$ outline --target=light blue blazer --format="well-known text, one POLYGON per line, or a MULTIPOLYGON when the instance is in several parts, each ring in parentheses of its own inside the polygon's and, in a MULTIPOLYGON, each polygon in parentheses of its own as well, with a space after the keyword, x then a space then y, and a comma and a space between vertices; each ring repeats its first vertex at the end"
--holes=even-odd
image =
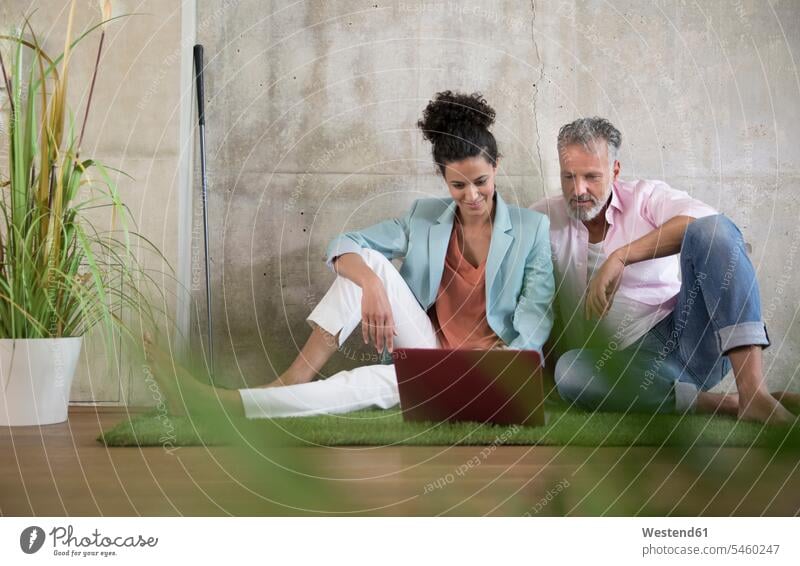
MULTIPOLYGON (((540 353, 552 327, 552 301, 555 288, 549 234, 549 219, 543 214, 527 209, 507 205, 496 190, 494 222, 486 268, 486 290, 487 322, 492 329, 510 348, 535 350, 540 353)), ((326 263, 333 270, 332 262, 337 256, 351 252, 359 253, 362 248, 371 248, 389 259, 404 258, 399 271, 425 312, 434 304, 443 274, 445 258, 458 204, 451 198, 429 198, 416 200, 405 217, 388 220, 358 231, 340 234, 328 245, 326 263)))

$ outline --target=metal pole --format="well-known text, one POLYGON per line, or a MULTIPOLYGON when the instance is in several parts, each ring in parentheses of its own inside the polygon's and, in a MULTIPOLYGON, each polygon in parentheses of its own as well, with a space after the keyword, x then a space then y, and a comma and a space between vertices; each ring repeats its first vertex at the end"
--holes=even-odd
POLYGON ((210 261, 209 248, 208 219, 207 183, 205 137, 203 70, 203 46, 198 44, 194 46, 194 60, 200 142, 200 153, 204 234, 207 316, 208 347, 209 355, 208 364, 209 374, 213 376, 214 367, 213 348, 213 327, 212 323, 210 261))

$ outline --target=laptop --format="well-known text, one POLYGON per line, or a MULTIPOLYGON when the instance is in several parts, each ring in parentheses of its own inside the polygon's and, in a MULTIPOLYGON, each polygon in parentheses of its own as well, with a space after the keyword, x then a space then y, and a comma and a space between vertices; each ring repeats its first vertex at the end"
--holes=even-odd
POLYGON ((407 421, 470 421, 503 425, 539 426, 545 424, 543 387, 540 358, 538 352, 525 350, 458 350, 398 348, 393 354, 403 418, 407 421))

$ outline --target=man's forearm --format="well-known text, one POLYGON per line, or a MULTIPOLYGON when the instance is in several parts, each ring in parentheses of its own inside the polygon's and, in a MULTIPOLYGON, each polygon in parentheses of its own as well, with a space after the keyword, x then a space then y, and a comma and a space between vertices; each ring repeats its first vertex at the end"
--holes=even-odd
POLYGON ((683 239, 687 227, 696 218, 688 216, 676 216, 642 237, 627 245, 620 247, 611 254, 625 265, 676 254, 680 252, 683 239))

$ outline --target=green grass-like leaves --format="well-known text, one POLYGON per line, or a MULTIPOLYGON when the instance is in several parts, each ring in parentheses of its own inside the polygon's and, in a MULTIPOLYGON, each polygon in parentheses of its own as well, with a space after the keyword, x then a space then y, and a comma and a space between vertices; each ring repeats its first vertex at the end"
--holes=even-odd
MULTIPOLYGON (((8 132, 9 159, 6 167, 0 164, 0 338, 24 339, 81 336, 97 325, 102 328, 108 351, 114 350, 112 339, 119 334, 125 338, 136 339, 123 314, 128 312, 140 317, 140 322, 152 323, 156 318, 151 292, 158 293, 163 302, 163 292, 139 261, 131 244, 132 237, 165 262, 163 255, 147 240, 130 228, 129 212, 123 203, 108 168, 99 161, 80 157, 80 138, 76 134, 74 117, 66 102, 70 60, 74 49, 92 31, 108 23, 102 22, 73 39, 72 30, 75 1, 71 4, 64 52, 54 59, 43 51, 27 18, 17 36, 0 35, 0 41, 11 46, 13 56, 11 62, 2 61, 2 78, 7 88, 7 101, 10 118, 8 132), (99 231, 86 214, 99 208, 108 209, 112 229, 99 231), (24 55, 31 55, 31 61, 26 69, 24 55)), ((84 127, 89 113, 89 103, 83 118, 84 127)), ((97 55, 98 62, 102 43, 102 34, 97 55)))

